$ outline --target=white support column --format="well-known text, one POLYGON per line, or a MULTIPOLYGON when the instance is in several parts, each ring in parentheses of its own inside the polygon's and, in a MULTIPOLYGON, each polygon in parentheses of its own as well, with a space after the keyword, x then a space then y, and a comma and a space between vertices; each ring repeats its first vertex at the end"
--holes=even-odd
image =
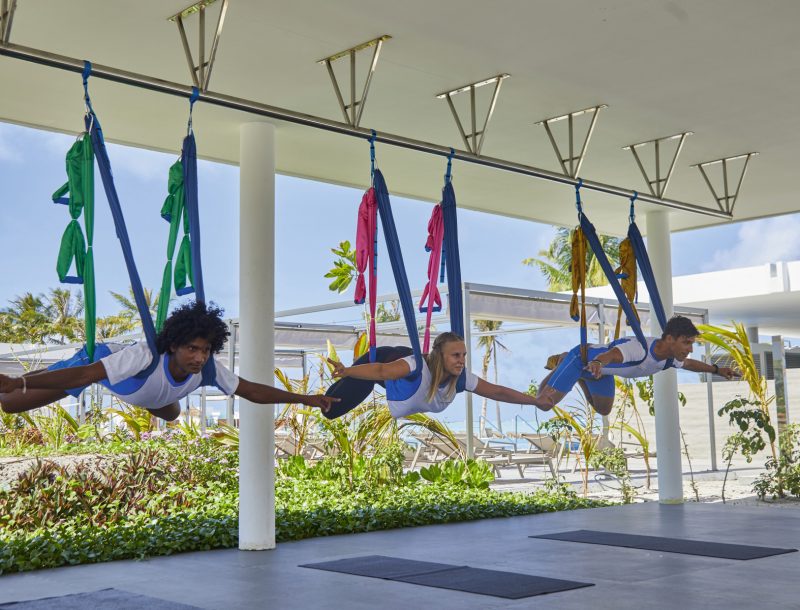
MULTIPOLYGON (((659 498, 660 502, 666 504, 683 503, 681 445, 679 419, 679 408, 676 370, 672 368, 654 375, 655 421, 659 498)), ((659 292, 668 318, 673 314, 673 304, 671 255, 669 213, 663 210, 647 212, 647 246, 659 292)), ((655 315, 651 315, 651 333, 655 336, 661 336, 661 329, 655 315)))
MULTIPOLYGON (((464 315, 464 337, 467 350, 466 359, 466 370, 471 371, 472 358, 471 341, 471 325, 470 300, 470 291, 468 287, 462 287, 464 315)), ((465 421, 466 435, 466 446, 467 458, 474 459, 474 445, 473 434, 474 430, 473 415, 473 392, 465 392, 466 398, 466 417, 465 421)))
MULTIPOLYGON (((239 315, 240 375, 248 380, 274 385, 274 269, 275 197, 275 130, 273 125, 261 122, 242 125, 240 131, 240 294, 239 315)), ((244 550, 262 550, 275 548, 274 497, 274 411, 272 405, 260 405, 240 400, 240 464, 239 549, 244 550)))

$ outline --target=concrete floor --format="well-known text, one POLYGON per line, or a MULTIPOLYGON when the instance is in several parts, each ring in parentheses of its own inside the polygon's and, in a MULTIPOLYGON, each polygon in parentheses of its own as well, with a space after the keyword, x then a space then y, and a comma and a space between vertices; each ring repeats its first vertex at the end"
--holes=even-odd
POLYGON ((527 538, 531 534, 584 528, 778 547, 800 547, 800 509, 690 504, 675 507, 647 503, 634 505, 321 538, 280 544, 276 550, 265 552, 216 551, 191 553, 142 561, 125 561, 0 576, 0 603, 113 587, 208 609, 391 609, 398 608, 479 609, 552 607, 561 609, 676 608, 687 610, 695 608, 800 608, 800 552, 746 562, 527 538), (376 554, 518 572, 595 583, 592 587, 513 601, 377 579, 299 568, 297 564, 370 554, 376 554))

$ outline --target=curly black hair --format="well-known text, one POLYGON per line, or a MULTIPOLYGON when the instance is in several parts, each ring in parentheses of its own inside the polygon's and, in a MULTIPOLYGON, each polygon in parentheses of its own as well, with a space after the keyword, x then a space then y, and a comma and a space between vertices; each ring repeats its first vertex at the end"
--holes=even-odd
POLYGON ((700 333, 691 320, 683 316, 678 315, 674 315, 667 323, 662 335, 662 339, 665 339, 667 335, 671 336, 675 338, 684 337, 692 338, 697 337, 700 333))
POLYGON ((201 301, 194 301, 178 307, 165 321, 163 328, 156 338, 156 345, 158 353, 166 353, 172 345, 179 346, 185 345, 197 338, 202 338, 209 341, 212 354, 216 354, 221 351, 230 334, 227 325, 222 319, 223 310, 212 303, 208 304, 201 301))

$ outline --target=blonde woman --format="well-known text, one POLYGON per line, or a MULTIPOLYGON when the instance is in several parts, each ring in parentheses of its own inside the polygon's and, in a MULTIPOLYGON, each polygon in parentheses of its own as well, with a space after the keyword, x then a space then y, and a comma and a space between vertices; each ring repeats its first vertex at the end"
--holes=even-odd
POLYGON ((465 370, 467 349, 463 338, 455 333, 445 332, 437 337, 429 354, 423 356, 421 374, 412 382, 404 380, 416 370, 416 360, 409 347, 377 347, 376 362, 369 363, 368 355, 362 356, 348 368, 340 362, 329 360, 334 368, 333 375, 340 379, 328 389, 327 396, 340 399, 324 415, 330 419, 340 417, 360 404, 371 392, 376 382, 386 388, 389 409, 393 417, 397 418, 421 412, 441 412, 450 405, 461 388, 492 400, 516 404, 535 405, 534 398, 526 394, 507 387, 490 383, 465 370), (464 381, 458 382, 463 375, 464 381))

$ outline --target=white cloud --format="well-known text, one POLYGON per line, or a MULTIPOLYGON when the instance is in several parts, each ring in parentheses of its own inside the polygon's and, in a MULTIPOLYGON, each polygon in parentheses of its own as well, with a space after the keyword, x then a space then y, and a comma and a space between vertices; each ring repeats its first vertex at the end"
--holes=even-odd
POLYGON ((800 242, 796 239, 800 229, 800 217, 793 215, 746 222, 742 224, 739 229, 736 242, 729 247, 716 250, 701 270, 711 271, 758 265, 771 262, 795 260, 800 259, 800 242))
POLYGON ((19 147, 14 145, 10 128, 4 125, 0 125, 0 161, 9 162, 15 162, 22 161, 23 156, 19 147))
POLYGON ((162 182, 166 185, 169 167, 177 160, 178 156, 127 146, 112 144, 108 144, 109 156, 114 173, 126 172, 141 180, 162 182))

